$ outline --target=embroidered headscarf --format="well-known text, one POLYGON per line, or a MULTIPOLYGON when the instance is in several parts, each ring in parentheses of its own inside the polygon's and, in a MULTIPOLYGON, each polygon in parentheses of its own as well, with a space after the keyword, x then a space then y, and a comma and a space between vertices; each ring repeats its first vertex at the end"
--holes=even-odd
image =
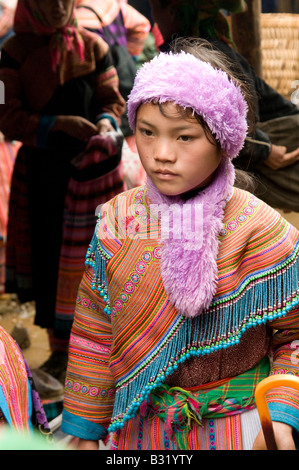
POLYGON ((84 58, 84 45, 74 12, 75 6, 75 0, 73 0, 73 10, 67 24, 63 28, 56 29, 48 25, 46 21, 43 17, 36 1, 34 0, 19 0, 17 6, 15 14, 14 27, 15 33, 33 33, 42 36, 50 36, 51 38, 50 45, 52 68, 54 72, 64 59, 66 52, 71 51, 76 53, 82 62, 84 58))
POLYGON ((220 144, 223 153, 222 160, 214 175, 212 182, 195 196, 185 201, 179 196, 168 196, 159 192, 150 179, 147 180, 148 197, 156 215, 168 220, 170 229, 168 235, 161 240, 161 274, 165 289, 171 302, 180 314, 190 317, 195 317, 209 307, 217 288, 217 259, 219 247, 219 234, 223 226, 224 209, 228 199, 231 195, 234 182, 234 168, 231 160, 236 157, 243 146, 247 131, 247 103, 239 87, 224 71, 214 68, 208 63, 200 60, 189 53, 182 52, 177 54, 169 53, 161 53, 150 62, 144 64, 138 72, 128 102, 128 112, 129 122, 134 132, 136 125, 136 115, 140 105, 149 102, 161 103, 172 102, 184 108, 190 108, 204 119, 214 137, 220 144), (190 207, 189 214, 195 218, 197 207, 202 206, 202 216, 199 229, 202 233, 193 233, 193 240, 190 236, 190 223, 185 227, 184 212, 187 203, 190 207))

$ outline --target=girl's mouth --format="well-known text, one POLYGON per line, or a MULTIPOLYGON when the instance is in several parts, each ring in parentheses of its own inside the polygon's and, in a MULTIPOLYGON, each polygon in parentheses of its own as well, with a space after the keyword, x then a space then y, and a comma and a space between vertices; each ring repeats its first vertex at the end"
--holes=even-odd
POLYGON ((173 179, 178 176, 178 175, 170 171, 166 170, 157 170, 154 172, 157 178, 163 180, 169 180, 173 179))

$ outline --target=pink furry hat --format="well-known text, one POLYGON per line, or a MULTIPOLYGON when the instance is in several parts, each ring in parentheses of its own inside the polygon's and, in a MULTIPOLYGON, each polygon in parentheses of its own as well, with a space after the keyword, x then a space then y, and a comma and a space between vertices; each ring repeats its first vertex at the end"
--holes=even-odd
POLYGON ((222 149, 228 157, 232 158, 236 157, 243 146, 247 131, 247 103, 240 89, 228 76, 224 71, 214 68, 208 63, 202 61, 189 53, 181 52, 177 54, 171 53, 161 53, 149 62, 144 64, 138 72, 128 100, 128 117, 131 128, 135 132, 137 109, 141 104, 155 100, 161 103, 172 101, 184 108, 190 107, 205 120, 212 133, 220 143, 222 149))

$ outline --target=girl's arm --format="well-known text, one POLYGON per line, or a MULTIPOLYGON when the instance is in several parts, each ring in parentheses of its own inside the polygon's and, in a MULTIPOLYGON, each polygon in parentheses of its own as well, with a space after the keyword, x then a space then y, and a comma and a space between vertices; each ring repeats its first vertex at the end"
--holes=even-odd
MULTIPOLYGON (((109 368, 110 352, 113 340, 111 322, 110 309, 108 305, 108 297, 103 294, 103 283, 108 287, 108 280, 106 274, 106 268, 108 261, 121 247, 121 241, 109 230, 109 253, 104 244, 107 233, 107 220, 114 221, 115 208, 112 201, 102 206, 95 232, 86 256, 86 269, 80 284, 76 301, 74 320, 71 333, 69 347, 69 359, 67 368, 62 428, 63 432, 78 437, 76 444, 80 449, 84 446, 95 448, 99 440, 107 437, 107 429, 110 424, 114 405, 115 383, 109 368)), ((117 206, 117 197, 114 202, 117 206)))
MULTIPOLYGON (((86 441, 93 441, 93 444, 101 439, 105 439, 112 413, 114 398, 114 382, 108 366, 112 336, 109 314, 104 313, 105 304, 98 292, 92 289, 93 269, 88 267, 84 275, 79 288, 76 304, 74 321, 70 337, 69 356, 66 379, 62 428, 63 432, 77 437, 86 441)), ((82 445, 80 440, 77 446, 82 445)))

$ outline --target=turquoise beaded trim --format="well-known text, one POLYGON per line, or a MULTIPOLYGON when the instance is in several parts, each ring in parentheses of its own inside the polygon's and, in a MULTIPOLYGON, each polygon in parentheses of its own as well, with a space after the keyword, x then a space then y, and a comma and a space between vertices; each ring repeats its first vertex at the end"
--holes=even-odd
MULTIPOLYGON (((237 292, 228 297, 229 296, 223 296, 223 298, 217 298, 217 300, 212 301, 211 305, 209 310, 214 309, 212 308, 219 305, 222 303, 227 302, 234 299, 239 297, 241 293, 248 285, 261 279, 265 278, 265 272, 261 272, 247 278, 239 288, 237 292)), ((298 243, 294 250, 293 254, 283 263, 281 265, 277 266, 271 270, 268 271, 267 276, 273 276, 277 273, 282 271, 287 268, 294 262, 295 262, 299 252, 299 243, 298 243)))
POLYGON ((106 271, 107 264, 112 256, 105 252, 101 245, 97 236, 97 225, 94 235, 87 251, 85 265, 93 268, 94 273, 92 283, 92 288, 94 291, 98 291, 105 304, 104 312, 109 315, 111 314, 111 309, 108 288, 108 283, 106 271))

